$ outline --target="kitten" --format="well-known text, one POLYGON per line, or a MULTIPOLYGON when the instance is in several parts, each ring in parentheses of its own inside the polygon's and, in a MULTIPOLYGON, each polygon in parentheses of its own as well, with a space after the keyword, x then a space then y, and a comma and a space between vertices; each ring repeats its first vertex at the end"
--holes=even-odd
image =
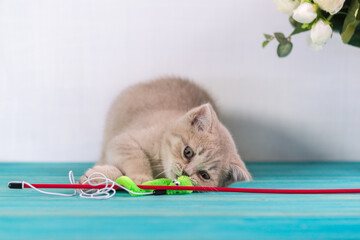
POLYGON ((216 186, 226 186, 236 181, 251 181, 251 176, 237 152, 234 142, 229 132, 219 120, 216 113, 213 100, 206 91, 190 81, 177 78, 167 78, 136 85, 127 89, 116 99, 111 108, 107 119, 101 160, 91 169, 87 170, 80 180, 80 183, 84 182, 90 174, 95 171, 104 173, 108 178, 114 180, 123 175, 129 176, 137 185, 153 179, 165 177, 173 179, 181 175, 188 175, 195 185, 215 187, 216 186))

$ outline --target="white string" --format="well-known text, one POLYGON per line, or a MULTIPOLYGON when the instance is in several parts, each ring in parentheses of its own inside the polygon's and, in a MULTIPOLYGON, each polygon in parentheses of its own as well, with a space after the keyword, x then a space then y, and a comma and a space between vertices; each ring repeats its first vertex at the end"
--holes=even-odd
MULTIPOLYGON (((22 181, 22 187, 23 189, 25 184, 27 185, 33 189, 41 193, 50 195, 65 196, 72 197, 70 196, 75 196, 77 194, 76 190, 71 194, 57 193, 53 192, 49 192, 41 190, 35 187, 29 183, 24 181, 22 181)), ((73 172, 70 169, 69 174, 69 180, 71 184, 75 184, 73 172)))
MULTIPOLYGON (((115 186, 116 186, 132 194, 137 195, 150 195, 154 192, 137 193, 130 190, 108 178, 102 173, 98 172, 94 172, 88 176, 88 179, 81 184, 88 184, 92 186, 105 185, 105 187, 100 189, 82 189, 74 190, 74 193, 70 194, 59 193, 43 191, 35 187, 29 183, 24 181, 22 182, 22 186, 24 189, 24 184, 26 184, 33 189, 41 193, 50 195, 65 196, 69 197, 76 196, 79 192, 79 197, 83 198, 98 199, 106 199, 110 198, 115 195, 116 191, 115 186), (94 183, 95 180, 103 180, 94 183)), ((69 180, 71 184, 75 184, 74 176, 72 171, 70 169, 69 174, 69 180)))

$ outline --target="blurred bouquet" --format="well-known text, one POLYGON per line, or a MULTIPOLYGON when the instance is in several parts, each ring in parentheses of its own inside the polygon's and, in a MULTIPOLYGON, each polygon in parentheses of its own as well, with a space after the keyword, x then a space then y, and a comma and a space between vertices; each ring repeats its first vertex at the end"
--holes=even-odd
POLYGON ((270 42, 275 39, 278 41, 277 53, 279 57, 285 57, 291 52, 293 45, 291 41, 291 37, 296 34, 308 31, 310 31, 307 41, 310 48, 314 50, 321 50, 332 35, 333 32, 340 32, 343 43, 359 47, 360 47, 360 0, 278 0, 274 0, 276 6, 279 11, 289 15, 289 20, 294 29, 287 38, 282 32, 277 32, 272 35, 270 34, 264 34, 265 40, 262 45, 264 47, 270 42))

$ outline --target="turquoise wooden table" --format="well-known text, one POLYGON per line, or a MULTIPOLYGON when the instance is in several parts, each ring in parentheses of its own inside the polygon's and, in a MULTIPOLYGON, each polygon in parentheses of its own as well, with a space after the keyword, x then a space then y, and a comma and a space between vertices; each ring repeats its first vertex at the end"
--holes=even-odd
MULTIPOLYGON (((76 197, 64 197, 43 195, 28 189, 24 190, 11 190, 7 188, 7 182, 13 180, 24 180, 34 183, 68 183, 67 174, 71 168, 78 178, 91 164, 87 163, 48 164, 38 163, 29 164, 11 163, 0 163, 0 239, 142 239, 312 239, 360 239, 360 194, 318 195, 291 195, 232 193, 195 193, 187 195, 131 197, 125 193, 121 193, 109 200, 93 200, 76 197)), ((360 163, 249 163, 248 167, 255 180, 248 183, 236 183, 235 187, 282 188, 360 188, 360 163)))

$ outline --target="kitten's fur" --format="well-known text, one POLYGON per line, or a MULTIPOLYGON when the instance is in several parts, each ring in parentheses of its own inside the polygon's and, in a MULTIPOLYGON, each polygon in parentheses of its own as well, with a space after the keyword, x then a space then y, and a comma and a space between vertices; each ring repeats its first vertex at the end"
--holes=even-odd
POLYGON ((164 177, 173 179, 181 175, 186 175, 190 176, 194 184, 204 186, 226 186, 236 181, 246 181, 251 180, 251 176, 237 152, 234 142, 228 131, 218 119, 213 101, 207 92, 192 82, 176 78, 167 78, 136 85, 125 90, 116 100, 111 107, 107 120, 103 146, 102 158, 93 168, 88 170, 81 179, 80 183, 84 182, 90 174, 96 171, 104 173, 107 177, 114 180, 122 175, 129 176, 137 184, 156 178, 164 177), (193 150, 194 155, 190 160, 185 157, 184 151, 187 145, 193 150), (210 179, 206 179, 209 175, 210 179))

